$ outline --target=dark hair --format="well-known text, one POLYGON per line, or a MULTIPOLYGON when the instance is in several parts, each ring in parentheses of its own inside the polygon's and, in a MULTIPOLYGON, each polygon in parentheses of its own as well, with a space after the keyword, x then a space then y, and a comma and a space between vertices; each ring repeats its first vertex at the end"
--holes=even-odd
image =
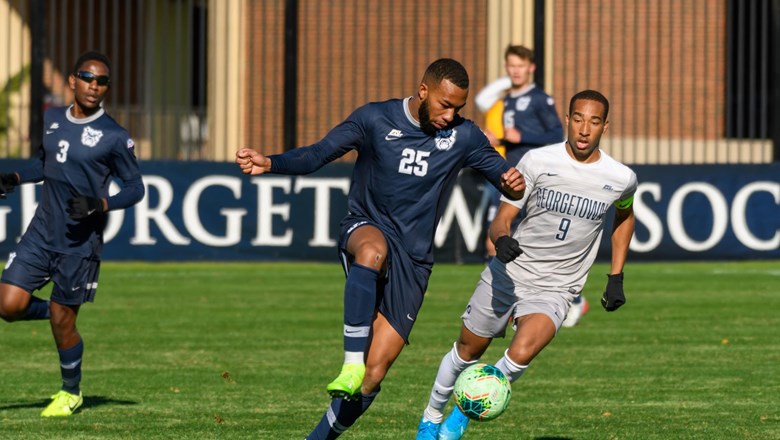
POLYGON ((606 120, 609 112, 609 102, 605 96, 599 92, 594 90, 585 90, 577 93, 571 98, 569 106, 569 114, 570 116, 573 112, 575 101, 580 100, 590 100, 602 103, 604 107, 604 120, 606 120))
POLYGON ((445 58, 441 58, 430 64, 426 70, 423 77, 423 83, 430 85, 438 84, 444 80, 448 80, 461 89, 468 89, 469 83, 468 73, 462 64, 453 59, 445 58))
POLYGON ((102 53, 95 51, 89 51, 80 55, 73 67, 73 74, 77 73, 84 64, 89 61, 98 61, 106 65, 110 73, 111 71, 111 63, 108 57, 102 53))
POLYGON ((504 54, 505 60, 511 55, 515 55, 522 59, 528 60, 529 62, 534 63, 535 61, 535 56, 533 50, 521 45, 509 45, 506 49, 504 54))

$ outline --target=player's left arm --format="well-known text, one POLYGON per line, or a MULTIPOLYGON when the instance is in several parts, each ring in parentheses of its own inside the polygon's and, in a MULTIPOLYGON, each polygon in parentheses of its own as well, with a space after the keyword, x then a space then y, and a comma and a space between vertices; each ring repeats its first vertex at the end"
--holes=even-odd
POLYGON ((633 209, 633 202, 637 184, 636 176, 632 171, 629 181, 628 186, 623 194, 614 204, 616 209, 611 239, 612 250, 611 265, 607 283, 601 302, 606 311, 610 312, 616 310, 626 303, 625 295, 623 289, 623 270, 627 256, 631 239, 635 229, 635 217, 633 209))
POLYGON ((631 170, 627 170, 626 186, 618 199, 613 203, 615 208, 615 215, 611 237, 612 253, 610 275, 621 274, 626 260, 629 248, 630 242, 635 230, 635 217, 633 209, 634 198, 638 185, 636 174, 631 170))
POLYGON ((512 200, 521 200, 525 192, 525 180, 523 176, 515 167, 511 166, 506 161, 489 143, 489 142, 482 132, 477 129, 475 131, 480 134, 474 141, 479 143, 479 146, 471 151, 467 157, 465 165, 475 169, 479 172, 507 197, 512 200))
POLYGON ((107 211, 123 209, 127 208, 136 204, 144 197, 145 193, 142 177, 135 155, 133 140, 127 137, 120 146, 116 147, 111 157, 110 166, 113 175, 122 180, 122 188, 117 194, 103 199, 103 210, 107 211))
POLYGON ((618 274, 622 273, 627 257, 629 247, 635 228, 635 217, 632 204, 624 209, 616 207, 613 230, 611 237, 612 253, 610 275, 618 274))
POLYGON ((635 220, 633 209, 631 205, 623 206, 616 205, 616 210, 613 229, 611 237, 612 250, 611 267, 606 287, 601 300, 602 306, 609 312, 616 310, 626 303, 626 299, 623 289, 623 268, 625 264, 631 238, 634 232, 635 220))

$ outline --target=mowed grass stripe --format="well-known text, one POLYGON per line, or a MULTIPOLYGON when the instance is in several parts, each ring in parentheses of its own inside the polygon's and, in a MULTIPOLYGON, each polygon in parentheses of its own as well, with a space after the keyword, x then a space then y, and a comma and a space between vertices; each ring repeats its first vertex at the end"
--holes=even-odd
MULTIPOLYGON (((5 324, 0 334, 0 438, 125 439, 302 439, 318 421, 328 402, 324 387, 341 365, 341 327, 343 274, 338 264, 280 263, 133 263, 104 263, 96 303, 83 306, 78 326, 85 340, 84 381, 85 406, 76 416, 61 420, 41 419, 38 414, 59 385, 58 361, 47 322, 5 324)), ((755 262, 628 263, 625 284, 628 304, 616 313, 605 313, 598 304, 608 265, 595 266, 584 292, 592 308, 575 329, 563 329, 513 387, 513 399, 507 412, 494 422, 471 425, 467 439, 780 439, 780 264, 776 261, 755 262)), ((437 264, 411 341, 387 377, 376 403, 344 439, 412 439, 441 357, 448 351, 460 328, 459 317, 482 270, 481 266, 437 264)), ((500 357, 509 340, 496 340, 482 360, 492 363, 500 357)))

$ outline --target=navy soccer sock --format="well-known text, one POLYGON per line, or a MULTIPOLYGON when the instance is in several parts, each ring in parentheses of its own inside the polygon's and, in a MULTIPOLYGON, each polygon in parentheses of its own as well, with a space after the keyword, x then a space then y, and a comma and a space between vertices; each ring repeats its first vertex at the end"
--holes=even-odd
POLYGON ((379 271, 357 264, 352 264, 348 273, 344 293, 344 341, 345 361, 348 360, 352 363, 363 363, 363 354, 366 348, 376 301, 376 290, 379 271))
POLYGON ((39 298, 35 296, 31 296, 31 298, 28 307, 22 320, 46 320, 50 319, 50 314, 49 301, 39 298))
POLYGON ((79 340, 77 344, 65 350, 58 350, 60 362, 60 366, 63 383, 62 390, 72 394, 79 394, 80 390, 81 372, 81 366, 83 351, 83 341, 79 340))
POLYGON ((330 440, 335 439, 354 424, 357 419, 364 413, 373 402, 381 388, 377 388, 376 392, 366 395, 361 393, 359 399, 351 400, 347 400, 339 398, 334 398, 326 412, 319 423, 306 439, 309 440, 330 440))

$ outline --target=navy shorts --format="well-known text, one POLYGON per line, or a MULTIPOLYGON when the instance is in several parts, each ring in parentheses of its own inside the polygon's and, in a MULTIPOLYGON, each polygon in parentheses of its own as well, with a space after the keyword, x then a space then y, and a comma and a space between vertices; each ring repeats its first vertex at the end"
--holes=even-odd
POLYGON ((92 302, 96 291, 100 265, 100 260, 95 256, 87 257, 65 254, 48 250, 32 245, 23 238, 15 250, 10 254, 0 281, 19 287, 32 294, 36 290, 43 288, 50 280, 55 284, 51 294, 51 300, 57 303, 65 305, 80 305, 86 302, 92 302))
MULTIPOLYGON (((427 287, 431 272, 430 268, 416 263, 402 250, 398 244, 385 234, 385 238, 388 248, 388 254, 386 260, 387 270, 379 281, 377 295, 377 308, 408 345, 411 331, 420 310, 427 287)), ((339 244, 339 255, 346 275, 354 258, 346 250, 346 243, 351 233, 358 228, 365 225, 372 225, 381 231, 377 224, 364 218, 351 218, 342 222, 339 244)))

